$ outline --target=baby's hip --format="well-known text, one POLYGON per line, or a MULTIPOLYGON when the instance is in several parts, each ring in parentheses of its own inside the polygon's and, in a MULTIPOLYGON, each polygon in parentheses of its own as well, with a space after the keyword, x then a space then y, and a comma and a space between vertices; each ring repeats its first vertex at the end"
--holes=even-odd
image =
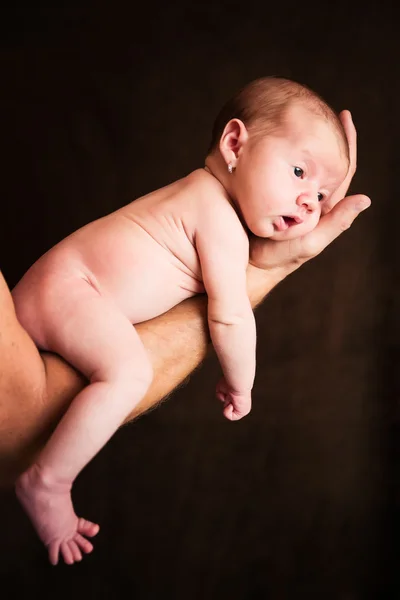
POLYGON ((28 270, 13 289, 12 293, 17 317, 21 324, 28 332, 40 348, 47 349, 46 339, 48 332, 55 322, 62 321, 62 308, 66 303, 66 298, 73 304, 73 299, 82 286, 93 285, 87 267, 82 259, 75 253, 58 252, 54 250, 44 255, 28 270))
POLYGON ((79 302, 85 302, 88 288, 105 302, 112 305, 116 311, 120 312, 133 324, 153 318, 165 312, 182 301, 200 291, 194 288, 198 283, 166 261, 157 261, 152 257, 132 257, 130 261, 123 257, 118 261, 114 256, 105 257, 104 253, 98 252, 94 260, 92 255, 87 256, 71 246, 66 245, 55 247, 32 266, 14 288, 13 295, 18 318, 38 346, 45 350, 48 346, 47 340, 55 327, 62 327, 65 312, 73 311, 79 302))

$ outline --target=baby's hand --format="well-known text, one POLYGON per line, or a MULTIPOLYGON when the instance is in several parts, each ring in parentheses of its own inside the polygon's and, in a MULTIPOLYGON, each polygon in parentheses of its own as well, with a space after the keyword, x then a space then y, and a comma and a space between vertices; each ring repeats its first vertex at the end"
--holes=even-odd
POLYGON ((251 391, 241 392, 237 392, 229 387, 224 377, 218 382, 216 389, 216 396, 224 405, 223 413, 226 418, 232 421, 238 420, 247 415, 251 409, 251 391))

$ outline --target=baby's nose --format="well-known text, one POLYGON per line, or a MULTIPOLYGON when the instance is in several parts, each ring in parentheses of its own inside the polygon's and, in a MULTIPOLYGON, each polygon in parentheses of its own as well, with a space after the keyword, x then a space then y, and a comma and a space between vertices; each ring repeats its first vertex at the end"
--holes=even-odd
POLYGON ((297 205, 303 208, 308 211, 313 211, 317 208, 318 204, 318 196, 317 192, 313 191, 308 191, 310 192, 305 192, 300 194, 297 199, 297 205))

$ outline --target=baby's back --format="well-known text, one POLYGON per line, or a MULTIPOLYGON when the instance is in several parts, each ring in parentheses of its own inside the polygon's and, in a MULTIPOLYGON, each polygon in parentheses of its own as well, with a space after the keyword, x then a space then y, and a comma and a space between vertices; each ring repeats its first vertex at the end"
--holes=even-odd
MULTIPOLYGON (((208 195, 214 194, 213 202, 226 202, 228 213, 235 212, 222 194, 215 194, 215 188, 210 183, 210 175, 199 169, 186 177, 136 200, 113 213, 90 223, 64 239, 47 253, 28 271, 15 290, 15 295, 32 301, 39 296, 34 291, 43 292, 43 287, 49 288, 53 285, 65 285, 66 294, 75 277, 86 279, 101 294, 111 299, 134 324, 157 316, 188 297, 204 292, 200 264, 195 245, 196 227, 199 211, 204 210, 204 205, 210 205, 208 195)), ((234 221, 241 228, 239 220, 234 214, 234 221)))
POLYGON ((107 216, 87 225, 61 243, 61 252, 72 249, 78 250, 89 275, 100 292, 112 297, 132 322, 138 322, 157 316, 188 297, 204 291, 199 260, 195 248, 195 220, 200 201, 190 176, 136 200, 107 216))

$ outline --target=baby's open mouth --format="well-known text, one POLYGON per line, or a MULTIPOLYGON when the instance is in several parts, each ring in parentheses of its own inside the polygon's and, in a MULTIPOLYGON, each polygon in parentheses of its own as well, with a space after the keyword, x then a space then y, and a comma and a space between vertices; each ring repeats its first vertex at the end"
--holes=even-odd
POLYGON ((283 219, 287 227, 293 226, 293 225, 297 224, 297 221, 292 217, 287 216, 283 216, 283 219))
POLYGON ((290 227, 294 225, 303 223, 304 219, 300 216, 296 214, 295 214, 291 216, 284 216, 282 217, 286 227, 290 227))
POLYGON ((292 215, 294 216, 281 216, 277 218, 274 222, 274 225, 278 231, 284 231, 293 226, 297 224, 299 224, 303 222, 302 218, 296 215, 292 215))

